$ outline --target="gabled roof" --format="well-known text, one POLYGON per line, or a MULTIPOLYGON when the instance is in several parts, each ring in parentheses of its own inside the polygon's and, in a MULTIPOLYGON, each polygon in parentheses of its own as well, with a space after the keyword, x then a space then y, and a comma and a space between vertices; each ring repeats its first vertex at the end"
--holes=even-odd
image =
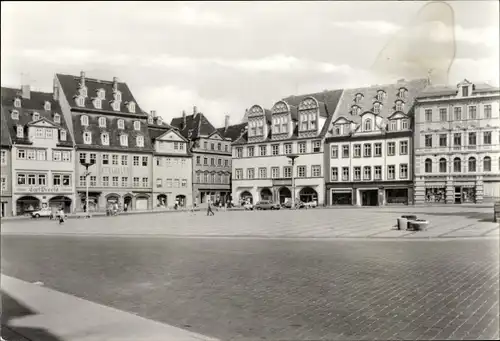
POLYGON ((183 117, 179 117, 173 118, 170 124, 178 129, 184 137, 193 140, 198 138, 201 136, 208 136, 217 131, 204 114, 200 112, 195 115, 190 115, 186 116, 186 124, 184 127, 184 121, 183 117))
POLYGON ((228 126, 227 130, 225 127, 219 128, 217 130, 222 137, 226 138, 230 138, 232 142, 236 141, 245 131, 246 129, 247 123, 239 123, 241 124, 232 125, 228 126))
POLYGON ((41 117, 41 118, 35 121, 28 123, 28 126, 34 126, 39 124, 43 122, 45 122, 49 124, 55 128, 59 126, 54 122, 50 120, 45 117, 41 117))
POLYGON ((7 124, 6 111, 4 111, 3 106, 1 107, 0 120, 1 120, 0 125, 0 143, 2 147, 10 147, 12 144, 12 142, 7 124))
POLYGON ((34 112, 39 113, 40 118, 44 118, 55 125, 67 131, 66 137, 67 141, 59 141, 58 145, 72 147, 73 143, 67 124, 58 102, 53 99, 53 94, 49 93, 34 91, 30 91, 30 99, 21 97, 20 89, 1 87, 1 101, 4 112, 3 117, 5 120, 13 143, 22 144, 31 144, 27 135, 26 128, 22 139, 17 137, 17 125, 21 125, 25 128, 29 123, 32 123, 32 116, 34 112), (19 114, 19 120, 13 120, 11 114, 12 110, 17 110, 19 114), (21 106, 20 108, 14 107, 14 98, 21 98, 21 106), (61 124, 54 123, 54 114, 59 114, 61 124), (46 111, 44 107, 46 101, 51 103, 51 110, 46 111))
MULTIPOLYGON (((434 85, 429 85, 420 93, 419 98, 423 97, 444 96, 452 96, 457 95, 458 89, 455 87, 448 85, 441 85, 438 84, 434 85)), ((492 92, 496 92, 500 91, 500 88, 492 86, 486 83, 481 83, 483 82, 478 83, 468 82, 473 85, 472 95, 477 93, 492 92)))
POLYGON ((340 99, 342 95, 343 90, 328 90, 326 91, 320 92, 302 95, 296 96, 292 95, 287 97, 282 100, 286 101, 290 105, 298 107, 301 101, 309 97, 315 98, 319 102, 320 106, 320 117, 326 117, 334 112, 340 99))

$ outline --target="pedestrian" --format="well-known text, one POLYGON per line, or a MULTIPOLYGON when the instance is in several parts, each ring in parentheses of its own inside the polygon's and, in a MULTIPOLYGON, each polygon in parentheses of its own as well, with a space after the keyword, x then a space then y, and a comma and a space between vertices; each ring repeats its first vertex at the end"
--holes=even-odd
POLYGON ((59 224, 60 224, 64 223, 65 219, 65 213, 63 207, 60 207, 59 214, 59 224))
POLYGON ((207 202, 207 216, 212 215, 214 215, 214 212, 212 210, 212 206, 211 208, 212 204, 210 198, 207 202))

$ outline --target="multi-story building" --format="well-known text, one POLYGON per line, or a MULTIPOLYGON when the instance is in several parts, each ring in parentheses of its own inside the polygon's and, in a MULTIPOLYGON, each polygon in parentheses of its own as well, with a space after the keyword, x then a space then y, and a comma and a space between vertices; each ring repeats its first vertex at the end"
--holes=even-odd
POLYGON ((161 116, 157 116, 154 110, 148 116, 148 124, 149 134, 154 148, 153 173, 153 198, 155 207, 166 208, 170 208, 174 207, 176 203, 181 207, 192 206, 192 158, 189 149, 189 143, 187 139, 182 136, 178 130, 164 122, 161 116))
POLYGON ((83 71, 79 76, 57 74, 54 79, 54 96, 59 103, 74 138, 77 155, 75 162, 76 174, 77 209, 84 210, 86 203, 86 185, 89 180, 89 210, 104 210, 110 203, 117 203, 127 210, 142 210, 152 208, 152 166, 153 150, 149 135, 147 117, 140 108, 126 83, 120 82, 116 77, 111 81, 87 78, 83 71), (85 168, 82 163, 94 163, 89 167, 90 175, 86 177, 85 168))
POLYGON ((427 79, 409 81, 400 80, 396 84, 382 85, 344 90, 335 118, 328 129, 325 148, 325 177, 328 205, 337 205, 341 204, 366 206, 392 204, 411 204, 413 196, 413 172, 412 137, 413 111, 416 96, 426 87, 427 79))
POLYGON ((416 122, 414 133, 415 149, 415 203, 479 203, 500 198, 500 124, 499 109, 500 89, 483 83, 474 83, 464 80, 455 87, 445 86, 428 86, 417 99, 416 122))
POLYGON ((233 176, 232 187, 233 199, 240 202, 247 201, 256 202, 260 200, 272 200, 276 202, 283 203, 294 197, 304 202, 316 201, 320 205, 324 205, 323 149, 324 137, 342 94, 342 89, 300 96, 291 96, 275 103, 270 111, 259 105, 255 105, 250 108, 246 116, 248 120, 248 129, 240 138, 233 143, 233 176), (290 157, 296 157, 292 165, 290 157), (295 179, 294 185, 291 178, 295 179))
POLYGON ((49 207, 58 208, 62 206, 67 213, 74 210, 75 200, 74 151, 72 138, 65 118, 57 101, 53 98, 53 94, 31 91, 29 85, 23 85, 21 90, 9 88, 2 88, 2 104, 4 111, 4 116, 12 142, 12 155, 11 159, 12 177, 12 198, 14 215, 21 215, 38 208, 49 207))
POLYGON ((197 204, 206 203, 209 197, 213 203, 219 201, 223 203, 230 199, 231 159, 231 139, 222 137, 221 135, 208 120, 203 113, 197 111, 194 106, 192 115, 186 115, 184 111, 182 117, 172 119, 171 125, 177 128, 180 132, 190 143, 190 149, 193 159, 192 175, 193 181, 193 199, 197 204))
POLYGON ((0 141, 1 147, 0 151, 1 155, 0 170, 0 192, 1 196, 0 217, 12 216, 12 186, 11 163, 11 152, 12 142, 7 124, 7 118, 4 113, 3 104, 1 107, 0 120, 1 120, 0 141))

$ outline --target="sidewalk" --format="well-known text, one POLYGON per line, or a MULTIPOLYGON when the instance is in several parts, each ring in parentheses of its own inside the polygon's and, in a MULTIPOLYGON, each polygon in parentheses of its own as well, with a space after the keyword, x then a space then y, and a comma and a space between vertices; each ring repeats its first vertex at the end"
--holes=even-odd
POLYGON ((150 320, 122 311, 85 300, 38 285, 1 274, 2 292, 2 337, 8 341, 24 340, 20 335, 28 340, 47 341, 128 341, 216 341, 216 339, 205 336, 162 323, 150 320))

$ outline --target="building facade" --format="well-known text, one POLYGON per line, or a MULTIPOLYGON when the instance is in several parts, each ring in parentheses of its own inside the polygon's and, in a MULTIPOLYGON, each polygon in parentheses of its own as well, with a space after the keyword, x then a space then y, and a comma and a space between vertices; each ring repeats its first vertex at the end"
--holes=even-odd
POLYGON ((414 136, 415 146, 415 203, 421 203, 478 203, 500 199, 500 126, 499 107, 500 89, 483 83, 474 83, 464 80, 455 87, 443 86, 428 86, 418 99, 414 136))
POLYGON ((223 137, 214 127, 205 116, 194 107, 192 115, 186 115, 183 111, 183 116, 172 119, 171 125, 177 128, 183 137, 189 141, 193 164, 192 168, 193 190, 192 196, 196 204, 205 204, 209 198, 213 203, 220 202, 224 205, 230 198, 231 166, 231 139, 223 137))
POLYGON ((342 89, 307 95, 289 97, 275 103, 270 111, 259 105, 252 106, 247 113, 248 127, 246 132, 237 140, 233 144, 233 171, 232 192, 233 199, 239 202, 256 202, 262 200, 271 200, 278 203, 284 203, 292 199, 292 194, 296 199, 306 202, 315 202, 320 205, 324 205, 324 166, 323 147, 326 128, 330 123, 342 93, 342 89))
POLYGON ((401 81, 395 84, 370 86, 370 87, 344 90, 335 118, 328 129, 325 148, 325 179, 328 205, 346 205, 373 206, 391 204, 413 204, 413 151, 412 138, 413 114, 415 99, 427 84, 427 80, 401 81))
POLYGON ((34 210, 46 207, 58 208, 62 206, 67 213, 75 210, 75 187, 74 164, 75 155, 73 147, 73 141, 66 121, 57 102, 50 93, 30 91, 29 85, 23 85, 21 90, 8 88, 2 88, 2 106, 4 110, 4 115, 12 142, 11 166, 12 210, 13 215, 22 215, 34 210))
POLYGON ((1 107, 1 123, 0 150, 1 155, 0 164, 0 186, 0 204, 1 202, 0 211, 0 217, 10 216, 13 214, 12 209, 12 191, 11 156, 12 142, 7 124, 7 118, 4 113, 3 104, 1 107))
POLYGON ((154 150, 153 171, 153 193, 154 207, 161 208, 174 208, 176 204, 180 207, 187 207, 193 205, 192 174, 192 158, 189 148, 189 143, 187 139, 183 137, 177 129, 163 122, 162 118, 153 111, 148 115, 148 127, 150 136, 154 150))
POLYGON ((141 110, 127 84, 119 81, 116 77, 111 81, 87 78, 83 71, 79 76, 57 74, 54 79, 54 96, 59 103, 74 138, 77 156, 74 163, 76 182, 76 207, 80 212, 86 208, 87 180, 89 188, 89 211, 103 211, 111 204, 116 203, 125 210, 145 210, 153 207, 152 188, 153 151, 148 129, 147 115, 141 110), (84 163, 92 164, 88 169, 91 173, 87 177, 84 163))

